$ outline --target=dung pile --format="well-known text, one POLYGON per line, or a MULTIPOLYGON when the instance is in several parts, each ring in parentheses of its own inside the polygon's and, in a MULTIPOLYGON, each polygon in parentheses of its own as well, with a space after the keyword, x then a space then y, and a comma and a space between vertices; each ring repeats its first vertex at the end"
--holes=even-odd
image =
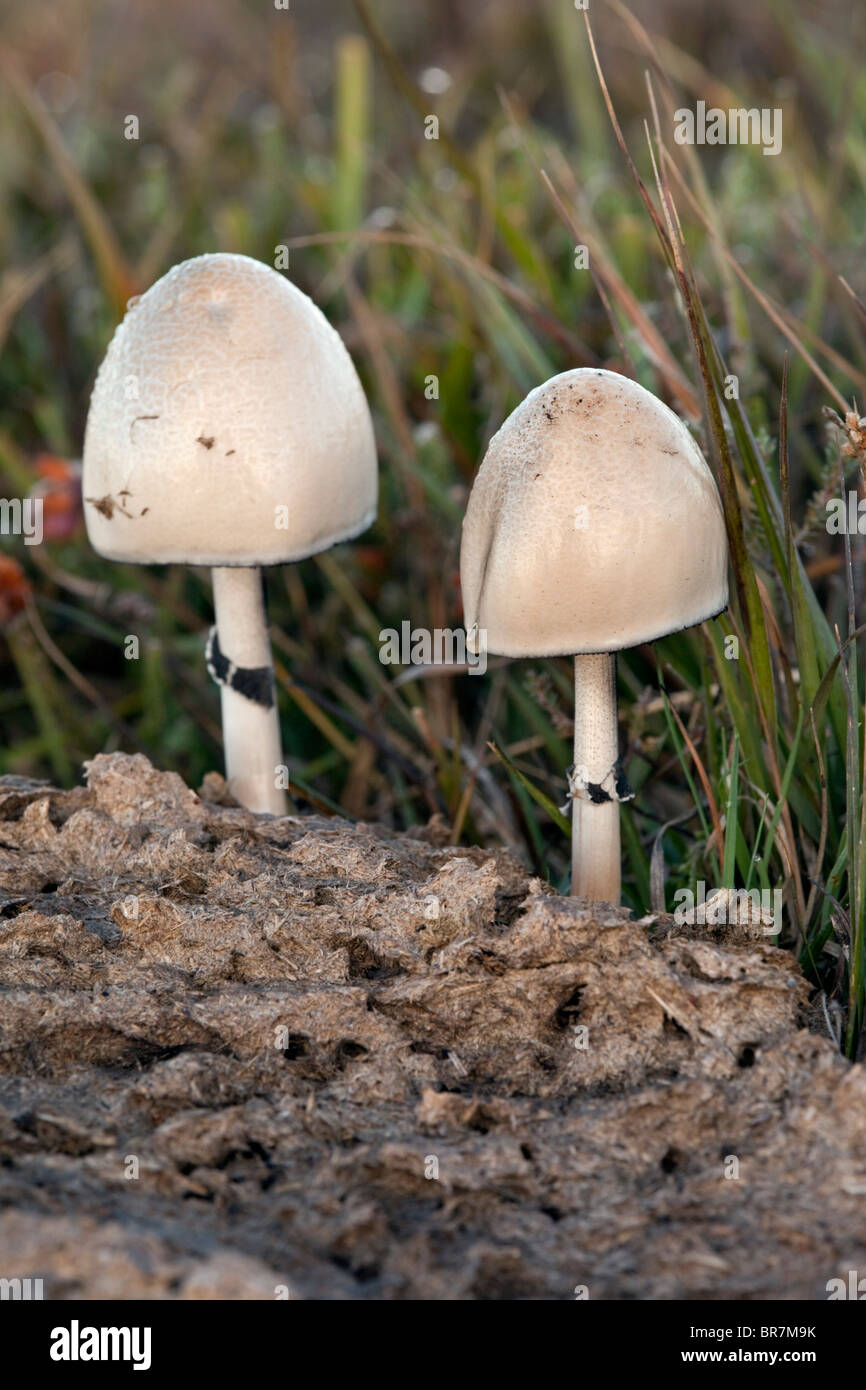
POLYGON ((439 847, 436 826, 418 837, 322 817, 261 818, 221 802, 220 779, 209 778, 201 798, 139 756, 111 755, 91 762, 86 785, 67 792, 7 776, 0 790, 0 1277, 43 1277, 47 1298, 381 1298, 826 1298, 827 1281, 866 1267, 866 1073, 802 1026, 808 991, 790 955, 759 941, 586 907, 555 895, 505 853, 439 847))

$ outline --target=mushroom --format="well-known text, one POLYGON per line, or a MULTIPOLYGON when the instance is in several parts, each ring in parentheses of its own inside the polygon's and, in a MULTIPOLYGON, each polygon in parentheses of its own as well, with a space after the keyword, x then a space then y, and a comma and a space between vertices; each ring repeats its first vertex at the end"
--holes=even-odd
POLYGON ((631 797, 618 754, 615 653, 691 626, 720 613, 727 606, 727 544, 723 510, 711 470, 685 425, 671 410, 636 382, 610 371, 582 368, 559 374, 531 392, 493 437, 472 489, 463 526, 460 573, 470 648, 512 657, 575 655, 574 767, 568 773, 572 808, 572 895, 619 903, 621 885, 619 803, 631 797))
POLYGON ((372 422, 361 384, 342 340, 311 300, 272 268, 243 255, 211 253, 177 265, 129 307, 110 344, 95 383, 87 421, 83 463, 83 489, 88 537, 98 553, 114 561, 211 567, 216 624, 208 644, 208 668, 220 685, 227 782, 233 797, 250 810, 284 814, 281 740, 260 567, 297 561, 361 533, 376 514, 377 472, 372 422))

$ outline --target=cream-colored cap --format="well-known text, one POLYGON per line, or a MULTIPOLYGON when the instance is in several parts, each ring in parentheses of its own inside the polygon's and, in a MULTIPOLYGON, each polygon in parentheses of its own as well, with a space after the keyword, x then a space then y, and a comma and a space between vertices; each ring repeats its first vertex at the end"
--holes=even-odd
POLYGON ((93 389, 84 444, 83 489, 88 537, 96 550, 111 560, 221 566, 252 566, 295 561, 361 533, 375 518, 377 493, 376 453, 370 413, 358 376, 341 338, 306 294, 270 267, 242 255, 212 253, 178 264, 129 307, 109 346, 93 389))
POLYGON ((466 622, 475 648, 514 657, 610 652, 650 641, 718 614, 727 606, 727 540, 720 497, 708 465, 685 425, 668 407, 634 381, 610 371, 583 368, 559 374, 531 392, 493 437, 472 489, 463 526, 460 569, 466 622))

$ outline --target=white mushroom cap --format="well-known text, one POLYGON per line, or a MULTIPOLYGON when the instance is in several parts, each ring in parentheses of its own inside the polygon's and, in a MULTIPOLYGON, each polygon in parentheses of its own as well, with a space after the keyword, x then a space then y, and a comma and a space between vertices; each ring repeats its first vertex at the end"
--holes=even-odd
POLYGON ((462 534, 461 577, 467 630, 478 628, 476 647, 512 657, 561 655, 615 651, 655 639, 718 614, 727 606, 727 540, 720 498, 709 467, 683 422, 651 393, 629 379, 607 370, 577 369, 560 374, 532 391, 509 417, 491 441, 469 498, 462 534))
POLYGON ((129 307, 110 344, 92 394, 84 446, 83 487, 88 535, 95 550, 112 560, 222 566, 254 566, 295 561, 362 532, 376 513, 377 473, 372 421, 362 388, 343 341, 310 299, 272 268, 240 254, 203 255, 176 266, 129 307))

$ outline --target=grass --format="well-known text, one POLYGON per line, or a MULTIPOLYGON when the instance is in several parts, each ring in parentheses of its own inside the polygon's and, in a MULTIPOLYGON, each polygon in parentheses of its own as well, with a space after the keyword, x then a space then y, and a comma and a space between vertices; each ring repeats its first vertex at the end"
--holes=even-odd
MULTIPOLYGON (((269 15, 221 0, 208 33, 165 36, 142 16, 102 63, 112 5, 40 40, 26 5, 14 6, 1 59, 0 485, 13 497, 34 486, 36 454, 78 458, 91 381, 123 303, 180 258, 221 248, 273 262, 276 246, 289 248, 289 273, 327 312, 353 351, 374 411, 383 477, 379 521, 359 542, 268 576, 285 745, 298 804, 407 828, 439 814, 453 843, 506 844, 557 887, 568 889, 569 841, 561 813, 570 753, 571 673, 567 662, 491 662, 486 676, 380 665, 377 636, 383 628, 459 626, 459 526, 474 472, 492 432, 527 390, 558 370, 596 363, 632 374, 693 424, 720 482, 732 558, 732 603, 722 619, 623 655, 618 669, 625 770, 637 797, 623 810, 624 896, 638 914, 669 905, 684 886, 784 888, 786 915, 780 942, 796 953, 856 1056, 866 994, 866 800, 863 795, 863 540, 826 533, 826 501, 862 484, 866 444, 825 416, 830 406, 843 421, 866 387, 866 297, 861 256, 866 197, 866 76, 845 6, 726 3, 714 24, 655 7, 652 33, 618 2, 592 9, 596 54, 581 13, 565 3, 466 9, 461 34, 362 0, 327 29, 291 11, 269 15), (674 110, 697 102, 783 108, 784 153, 769 159, 756 147, 694 148, 673 143, 674 110), (123 140, 126 113, 140 115, 141 140, 123 140), (574 269, 575 245, 589 247, 589 270, 574 269), (439 139, 424 139, 429 114, 439 117, 439 139)), ((75 781, 81 762, 101 749, 139 750, 195 783, 220 763, 218 698, 201 659, 210 612, 206 573, 106 565, 89 550, 60 465, 54 467, 59 534, 39 548, 2 538, 32 589, 27 602, 3 606, 0 770, 75 781), (124 659, 129 636, 140 638, 139 660, 124 659)))

